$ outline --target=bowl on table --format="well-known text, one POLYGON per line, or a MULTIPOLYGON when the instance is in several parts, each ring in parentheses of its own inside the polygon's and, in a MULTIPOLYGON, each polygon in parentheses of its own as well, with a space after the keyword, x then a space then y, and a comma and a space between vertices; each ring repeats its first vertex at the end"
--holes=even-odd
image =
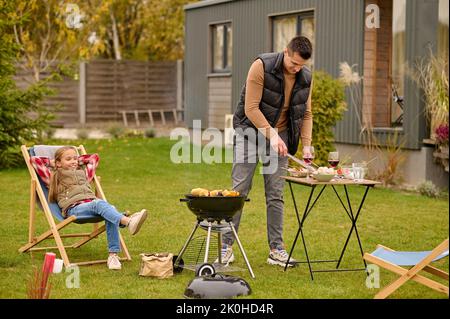
POLYGON ((328 182, 332 180, 335 176, 335 174, 317 173, 316 173, 312 175, 314 179, 315 179, 320 182, 328 182))
POLYGON ((316 172, 314 172, 312 176, 318 181, 321 182, 328 182, 332 180, 336 175, 336 171, 332 168, 323 167, 319 167, 316 172))

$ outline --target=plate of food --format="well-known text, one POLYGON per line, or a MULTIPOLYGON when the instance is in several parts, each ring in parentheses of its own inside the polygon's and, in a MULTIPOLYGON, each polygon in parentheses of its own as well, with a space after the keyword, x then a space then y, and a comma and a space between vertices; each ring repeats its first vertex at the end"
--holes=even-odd
POLYGON ((292 168, 288 168, 287 170, 290 176, 295 177, 306 177, 307 175, 307 169, 303 168, 298 168, 290 167, 292 168))

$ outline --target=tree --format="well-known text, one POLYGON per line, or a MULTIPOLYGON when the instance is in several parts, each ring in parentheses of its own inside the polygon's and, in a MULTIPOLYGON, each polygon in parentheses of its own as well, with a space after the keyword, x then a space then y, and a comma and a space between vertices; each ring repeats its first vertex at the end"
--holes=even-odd
POLYGON ((25 90, 18 89, 12 78, 15 73, 16 58, 20 49, 15 42, 14 35, 10 31, 13 25, 19 25, 21 20, 12 20, 11 18, 14 14, 15 6, 11 1, 5 0, 0 0, 0 168, 15 166, 23 162, 20 155, 20 145, 29 141, 35 141, 41 136, 43 131, 48 127, 48 123, 52 118, 52 114, 40 103, 45 96, 50 94, 50 90, 45 87, 46 81, 40 81, 35 83, 25 90))
POLYGON ((184 5, 197 1, 187 0, 153 0, 152 6, 147 6, 148 14, 148 30, 143 44, 145 52, 150 60, 174 60, 183 58, 184 54, 184 5))
POLYGON ((123 58, 143 60, 174 60, 182 58, 184 49, 183 43, 184 35, 184 11, 183 6, 194 0, 124 0, 122 1, 113 1, 110 5, 108 15, 104 15, 101 23, 104 28, 103 32, 105 47, 102 56, 119 60, 123 58))
POLYGON ((106 1, 95 0, 83 1, 78 4, 66 3, 56 0, 12 0, 15 10, 9 13, 6 18, 14 21, 11 28, 14 35, 14 39, 19 48, 20 56, 23 58, 19 61, 21 67, 32 72, 34 81, 39 81, 42 73, 61 69, 72 61, 93 56, 104 50, 103 42, 96 40, 97 33, 101 33, 99 22, 104 15, 108 13, 108 9, 112 0, 106 1))
POLYGON ((16 10, 8 14, 8 19, 16 21, 12 26, 15 41, 19 46, 22 58, 21 67, 32 72, 34 81, 38 81, 44 72, 48 72, 56 69, 62 69, 73 61, 95 57, 102 57, 119 60, 123 58, 143 60, 175 60, 183 57, 184 17, 184 5, 196 0, 90 0, 68 3, 57 0, 12 0, 16 10))

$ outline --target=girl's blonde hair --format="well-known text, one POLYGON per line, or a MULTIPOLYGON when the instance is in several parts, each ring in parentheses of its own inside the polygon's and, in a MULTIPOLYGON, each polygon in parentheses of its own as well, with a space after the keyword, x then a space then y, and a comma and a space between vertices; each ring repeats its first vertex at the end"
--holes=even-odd
POLYGON ((51 174, 49 190, 49 202, 56 202, 57 200, 57 191, 58 181, 59 171, 56 165, 57 162, 61 161, 61 159, 63 155, 66 151, 71 150, 77 151, 75 147, 71 146, 64 146, 62 147, 57 149, 55 153, 54 160, 54 164, 55 166, 51 174))

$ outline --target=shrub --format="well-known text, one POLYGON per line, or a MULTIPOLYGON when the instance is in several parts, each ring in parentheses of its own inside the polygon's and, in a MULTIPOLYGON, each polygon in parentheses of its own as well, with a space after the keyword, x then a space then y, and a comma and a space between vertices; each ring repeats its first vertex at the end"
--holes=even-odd
POLYGON ((141 130, 133 129, 127 129, 129 130, 125 130, 124 137, 143 137, 144 134, 143 133, 141 130))
POLYGON ((87 139, 89 135, 89 131, 85 128, 79 128, 78 130, 77 128, 76 134, 78 139, 87 139))
POLYGON ((123 126, 116 124, 111 124, 107 129, 107 133, 109 133, 112 137, 116 138, 120 138, 124 136, 125 132, 125 130, 123 126))
MULTIPOLYGON (((344 85, 340 80, 334 79, 328 74, 322 71, 315 71, 313 75, 312 109, 313 115, 313 128, 312 143, 315 149, 316 155, 315 163, 319 165, 327 165, 328 153, 334 150, 333 141, 334 143, 334 135, 332 130, 338 120, 342 119, 343 114, 347 107, 345 100, 345 94, 344 85)), ((302 147, 299 147, 298 153, 302 153, 302 147)), ((296 155, 301 158, 301 154, 296 155)))
POLYGON ((417 191, 421 194, 428 197, 435 198, 440 197, 441 193, 440 189, 436 186, 430 181, 425 181, 423 182, 417 186, 417 191))
POLYGON ((375 180, 381 181, 385 185, 395 185, 403 183, 403 177, 400 169, 404 162, 406 158, 405 154, 403 150, 405 143, 405 139, 400 137, 396 130, 393 135, 389 135, 386 141, 386 148, 382 148, 380 144, 376 138, 373 139, 375 148, 378 154, 378 158, 384 163, 384 166, 378 173, 375 177, 375 180))
POLYGON ((156 133, 154 129, 152 128, 147 128, 144 132, 144 137, 148 138, 152 138, 156 136, 156 133))

